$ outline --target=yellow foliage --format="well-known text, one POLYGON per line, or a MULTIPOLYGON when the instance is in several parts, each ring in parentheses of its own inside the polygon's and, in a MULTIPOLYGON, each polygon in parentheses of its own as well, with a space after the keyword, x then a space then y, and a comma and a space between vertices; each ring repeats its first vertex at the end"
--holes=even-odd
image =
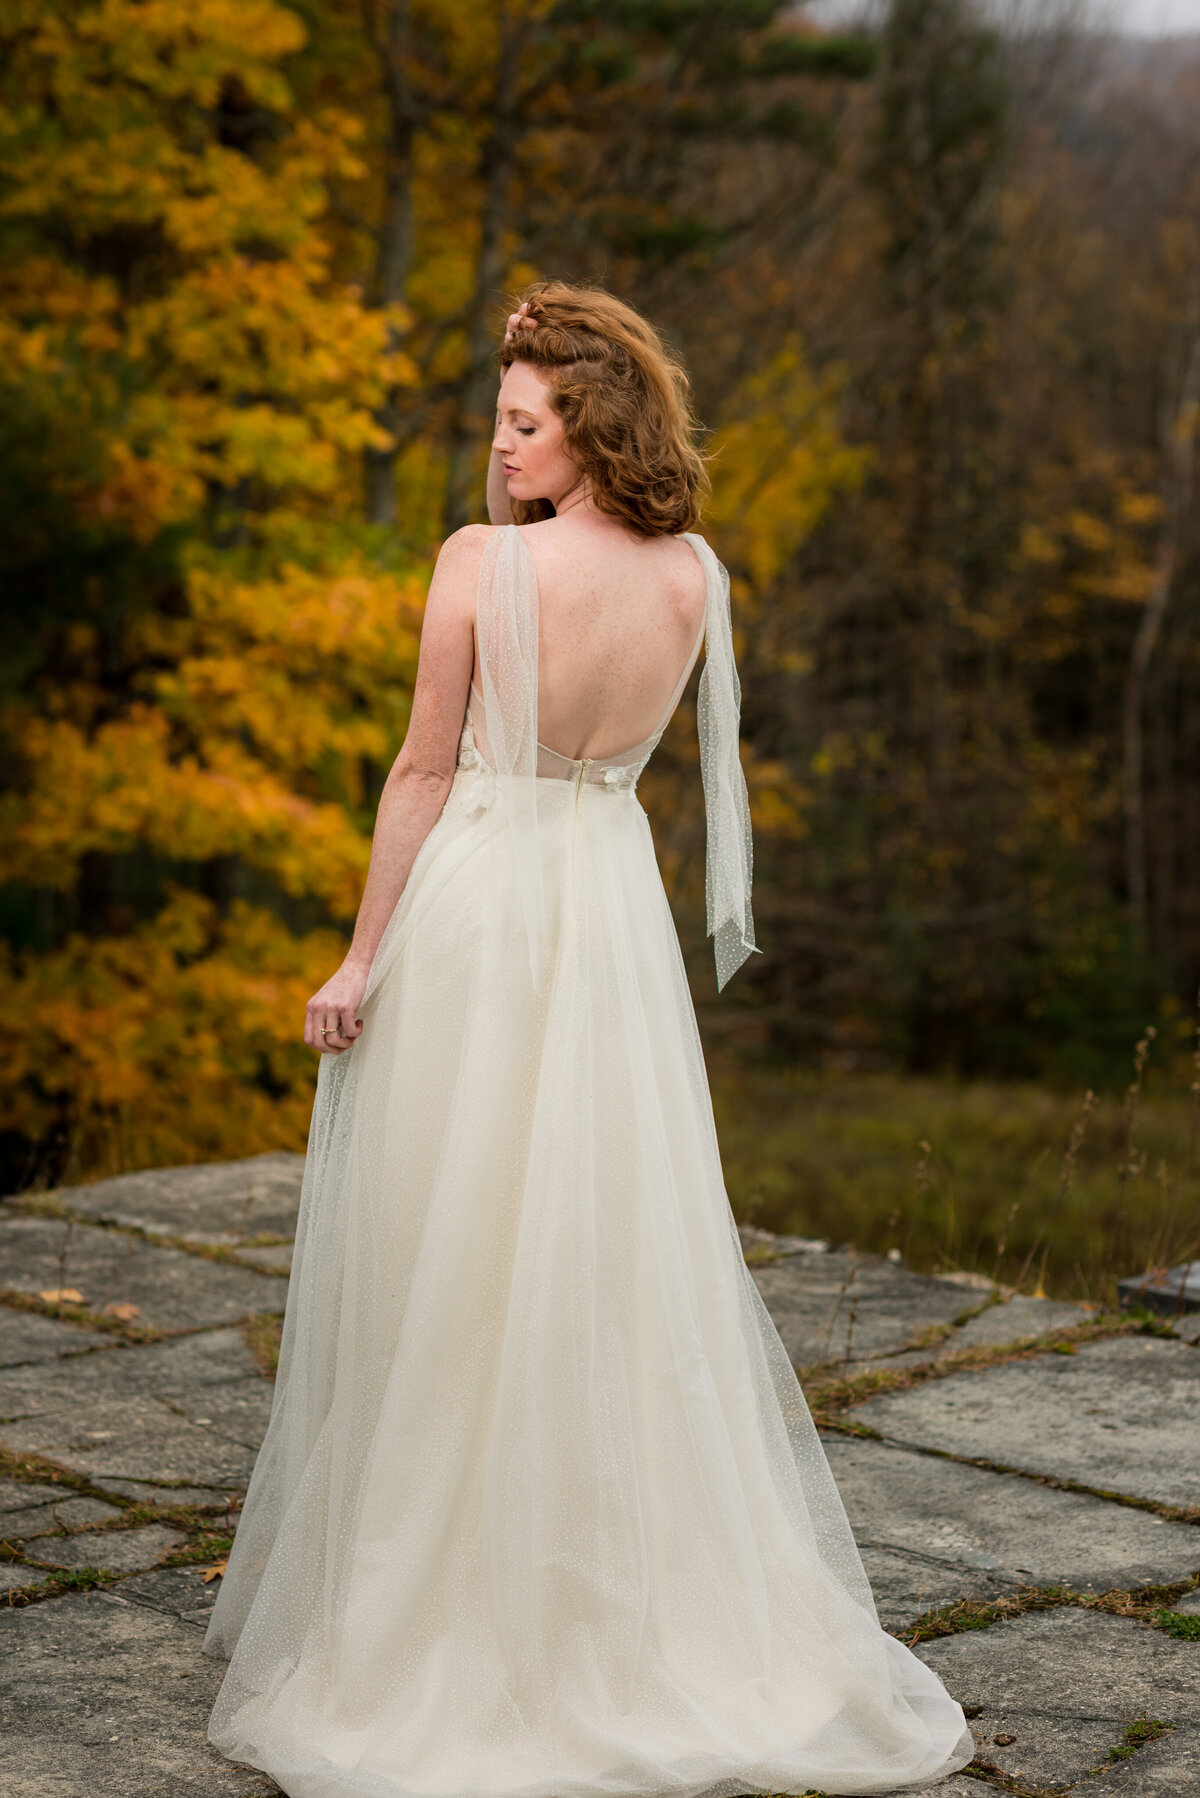
POLYGON ((221 919, 211 902, 193 893, 176 892, 158 918, 127 935, 104 938, 74 936, 52 954, 9 960, 5 986, 26 1027, 6 1036, 0 1126, 36 1135, 68 1110, 74 1159, 65 1177, 217 1156, 303 1146, 312 1100, 313 1056, 301 1040, 305 1002, 340 953, 340 941, 327 930, 296 937, 269 911, 238 903, 221 919))
POLYGON ((52 479, 73 529, 151 552, 152 577, 130 596, 99 573, 54 628, 55 667, 4 700, 0 726, 10 775, 0 802, 0 848, 9 885, 75 905, 84 859, 149 869, 149 901, 78 913, 85 930, 9 959, 11 998, 37 1023, 0 1049, 6 1125, 32 1138, 66 1130, 76 1173, 303 1143, 315 1062, 301 1042, 304 1002, 340 958, 366 873, 374 799, 406 730, 428 567, 387 571, 337 519, 356 515, 363 448, 387 444, 375 415, 389 389, 418 379, 401 342, 409 314, 367 306, 360 284, 336 275, 327 231, 330 181, 362 179, 360 120, 332 107, 296 108, 281 63, 305 41, 301 18, 273 0, 56 0, 26 8, 0 88, 0 376, 60 455, 52 479), (256 900, 222 908, 187 888, 233 862, 256 900), (218 115, 231 96, 269 126, 245 149, 223 139, 218 115), (91 245, 120 244, 113 271, 91 245))
POLYGON ((725 410, 725 421, 713 438, 713 495, 706 515, 718 532, 725 561, 746 571, 750 588, 742 597, 751 603, 765 594, 841 492, 861 485, 873 457, 869 446, 847 444, 841 436, 838 415, 839 374, 835 369, 816 376, 808 367, 799 344, 792 339, 737 389, 725 410))

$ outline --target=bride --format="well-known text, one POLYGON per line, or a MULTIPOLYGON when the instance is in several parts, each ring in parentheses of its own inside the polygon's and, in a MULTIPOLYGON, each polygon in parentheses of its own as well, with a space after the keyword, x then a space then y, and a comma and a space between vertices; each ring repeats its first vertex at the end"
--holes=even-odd
POLYGON ((273 1409, 204 1647, 230 1661, 209 1725, 223 1754, 269 1772, 292 1798, 590 1798, 594 1794, 881 1793, 942 1779, 973 1756, 962 1711, 922 1662, 882 1630, 837 1491, 787 1356, 744 1262, 725 1191, 701 1051, 677 939, 635 786, 705 645, 698 714, 708 826, 708 920, 722 985, 752 950, 749 813, 737 745, 739 699, 725 571, 693 527, 704 482, 681 371, 643 318, 607 293, 550 282, 531 287, 504 340, 494 459, 516 522, 458 530, 442 547, 429 591, 409 733, 382 795, 363 903, 346 963, 309 1003, 305 1039, 322 1051, 273 1409))

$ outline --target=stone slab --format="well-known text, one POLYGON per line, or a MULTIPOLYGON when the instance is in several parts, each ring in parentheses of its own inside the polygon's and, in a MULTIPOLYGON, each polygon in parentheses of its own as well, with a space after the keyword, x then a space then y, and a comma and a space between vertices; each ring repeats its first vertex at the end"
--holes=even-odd
POLYGON ((1067 1585, 1083 1593, 1176 1582, 1200 1570, 1200 1529, 1089 1495, 1058 1491, 1031 1481, 864 1439, 829 1436, 823 1445, 870 1575, 882 1617, 891 1629, 940 1604, 999 1596, 1019 1585, 1067 1585))
POLYGON ((266 1433, 270 1417, 274 1392, 274 1385, 256 1373, 242 1380, 199 1391, 181 1393, 178 1402, 180 1409, 196 1426, 217 1429, 222 1436, 238 1441, 256 1454, 266 1433))
POLYGON ((126 1599, 160 1611, 205 1630, 220 1587, 220 1576, 206 1582, 204 1567, 189 1566, 164 1569, 138 1574, 121 1582, 119 1594, 126 1599))
POLYGON ((230 1490, 205 1486, 161 1484, 119 1478, 101 1477, 93 1481, 100 1489, 135 1500, 140 1505, 185 1506, 203 1509, 227 1509, 232 1495, 230 1490))
POLYGON ((1167 1316, 1200 1311, 1200 1259, 1170 1268, 1154 1269, 1144 1274, 1127 1278, 1118 1282, 1118 1293, 1122 1307, 1140 1306, 1167 1316))
MULTIPOLYGON (((938 1674, 959 1703, 984 1707, 971 1724, 979 1755, 1007 1774, 1037 1786, 1073 1784, 1104 1762, 1130 1720, 1146 1715, 1186 1728, 1200 1726, 1200 1681, 1195 1647, 1131 1620, 1065 1606, 918 1645, 916 1651, 938 1674), (996 1744, 996 1735, 1013 1735, 1012 1744, 996 1744)), ((1141 1752, 1125 1764, 1132 1771, 1141 1766, 1141 1752)), ((1128 1792, 1152 1790, 1135 1782, 1125 1786, 1128 1792)))
MULTIPOLYGON (((14 1546, 33 1538, 56 1530, 60 1526, 55 1504, 51 1503, 30 1504, 24 1509, 12 1510, 0 1515, 0 1540, 14 1546)), ((120 1514, 114 1506, 112 1515, 120 1514)))
POLYGON ((27 1481, 0 1477, 0 1527, 4 1526, 11 1515, 23 1513, 32 1508, 43 1508, 73 1496, 73 1489, 44 1481, 27 1481))
MULTIPOLYGON (((44 1580, 49 1577, 45 1571, 20 1563, 6 1562, 0 1564, 0 1597, 6 1598, 9 1594, 44 1580)), ((4 1728, 1 1718, 0 1720, 0 1729, 4 1728)))
POLYGON ((936 1557, 865 1541, 859 1543, 863 1565, 871 1586, 880 1623, 886 1629, 904 1638, 920 1616, 968 1600, 985 1604, 1016 1590, 1016 1583, 997 1570, 973 1569, 936 1557))
POLYGON ((124 1399, 98 1399, 92 1403, 39 1414, 3 1425, 3 1439, 17 1452, 40 1454, 98 1483, 116 1491, 119 1482, 239 1487, 248 1482, 256 1451, 235 1438, 227 1437, 213 1426, 199 1426, 170 1408, 167 1400, 153 1396, 124 1399))
POLYGON ((120 1517, 120 1507, 109 1505, 96 1498, 77 1494, 69 1487, 4 1479, 0 1479, 0 1539, 14 1544, 48 1532, 68 1530, 120 1517))
MULTIPOLYGON (((240 1485, 248 1476, 269 1419, 274 1387, 257 1372, 253 1357, 238 1329, 198 1333, 148 1345, 5 1370, 0 1376, 0 1432, 12 1448, 39 1453, 131 1497, 141 1496, 135 1482, 182 1481, 199 1494, 199 1503, 219 1502, 215 1484, 240 1485)), ((176 1489, 154 1494, 153 1499, 166 1505, 193 1502, 176 1489)))
MULTIPOLYGON (((42 1525, 43 1531, 58 1526, 63 1530, 73 1530, 119 1518, 121 1509, 86 1495, 76 1495, 43 1508, 50 1513, 42 1525)), ((27 1528, 29 1513, 23 1513, 27 1525, 14 1529, 6 1519, 7 1533, 14 1539, 22 1539, 35 1533, 27 1528)))
MULTIPOLYGON (((69 1355, 112 1346, 114 1339, 109 1335, 40 1314, 0 1304, 0 1368, 53 1359, 60 1355, 69 1355)), ((0 1263, 0 1288, 6 1284, 6 1268, 0 1263)))
MULTIPOLYGON (((1067 1328, 1088 1320, 1094 1314, 1089 1307, 1015 1295, 988 1306, 953 1329, 944 1338, 917 1349, 864 1356, 836 1367, 837 1377, 854 1377, 881 1369, 900 1370, 923 1366, 968 1348, 1001 1348, 1067 1328)), ((968 1314, 981 1299, 978 1293, 968 1293, 964 1300, 964 1312, 968 1314)))
POLYGON ((966 1322, 942 1347, 942 1352, 970 1347, 1003 1346, 1025 1339, 1038 1337, 1085 1322, 1094 1314, 1088 1306, 1016 1295, 1009 1299, 991 1306, 966 1322))
POLYGON ((154 1235, 163 1235, 205 1243, 235 1243, 264 1234, 294 1238, 305 1157, 296 1154, 271 1153, 240 1160, 147 1170, 76 1187, 60 1188, 40 1197, 72 1213, 98 1222, 131 1225, 154 1235))
POLYGON ((1200 1615, 1200 1589, 1197 1589, 1179 1599, 1173 1608, 1189 1615, 1200 1615))
POLYGON ((110 1592, 67 1595, 19 1609, 0 1609, 0 1715, 5 1721, 4 1798, 155 1798, 257 1798, 278 1789, 263 1776, 225 1761, 205 1741, 207 1720, 226 1665, 201 1654, 198 1626, 110 1592))
POLYGON ((1200 1793, 1200 1729, 1179 1728, 1157 1742, 1149 1744, 1128 1760, 1105 1772, 1103 1793, 1117 1792, 1124 1798, 1170 1798, 1193 1798, 1200 1793))
POLYGON ((131 1302, 139 1307, 139 1322, 159 1331, 171 1332, 232 1323, 254 1312, 282 1312, 286 1304, 287 1281, 148 1242, 140 1238, 88 1224, 73 1224, 42 1217, 7 1216, 0 1223, 0 1286, 25 1293, 70 1286, 81 1292, 86 1308, 97 1313, 110 1303, 131 1302))
POLYGON ((238 1263, 269 1273, 277 1274, 285 1278, 290 1277, 293 1244, 282 1244, 267 1247, 241 1248, 237 1250, 238 1263))
POLYGON ((123 1399, 150 1395, 176 1400, 255 1379, 270 1397, 272 1386, 258 1374, 254 1358, 239 1329, 217 1329, 138 1346, 125 1345, 109 1353, 59 1359, 0 1371, 0 1418, 30 1416, 105 1399, 123 1399))
POLYGON ((790 1234, 780 1234, 745 1224, 736 1226, 744 1255, 751 1263, 762 1263, 770 1258, 790 1256, 796 1254, 825 1253, 832 1245, 825 1239, 805 1238, 790 1234))
POLYGON ((1072 1355, 1051 1354, 933 1380, 907 1391, 874 1399, 855 1409, 855 1418, 896 1442, 999 1463, 1036 1474, 1063 1477, 1101 1490, 1184 1506, 1195 1504, 1200 1493, 1200 1354, 1185 1344, 1164 1338, 1135 1336, 1087 1344, 1072 1355))
POLYGON ((910 1786, 903 1788, 901 1792, 888 1796, 888 1798, 980 1798, 980 1789, 979 1782, 962 1774, 956 1774, 945 1780, 932 1785, 916 1788, 910 1786))
POLYGON ((913 1272, 882 1257, 834 1252, 799 1254, 750 1270, 793 1363, 800 1366, 893 1354, 902 1350, 928 1325, 950 1323, 972 1305, 974 1295, 955 1284, 913 1272))
POLYGON ((184 1545, 187 1537, 160 1525, 152 1524, 128 1530, 85 1531, 72 1535, 50 1535, 23 1542, 22 1552, 30 1561, 54 1567, 73 1569, 95 1567, 122 1573, 142 1572, 152 1567, 167 1554, 184 1545))

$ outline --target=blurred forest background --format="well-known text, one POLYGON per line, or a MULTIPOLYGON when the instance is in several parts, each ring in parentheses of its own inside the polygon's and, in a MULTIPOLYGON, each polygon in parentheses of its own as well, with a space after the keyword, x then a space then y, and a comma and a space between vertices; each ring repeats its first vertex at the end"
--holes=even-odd
POLYGON ((5 942, 0 1171, 5 1189, 304 1144, 315 1066, 299 1035, 305 1000, 341 957, 366 868, 374 806, 405 729, 426 584, 441 538, 480 517, 507 295, 541 275, 600 281, 648 313, 685 356, 713 457, 714 495, 702 528, 732 573, 763 949, 718 1004, 703 927, 703 826, 692 715, 686 703, 642 785, 693 979, 739 1216, 1098 1295, 1113 1272, 1193 1251, 1200 906, 1200 553, 1194 460, 1200 393, 1200 38, 1155 44, 1096 32, 1070 0, 981 8, 968 0, 889 0, 872 26, 830 31, 770 0, 0 0, 0 589, 3 620, 0 932, 5 942), (1059 1165, 1087 1087, 1088 1148, 1059 1165))

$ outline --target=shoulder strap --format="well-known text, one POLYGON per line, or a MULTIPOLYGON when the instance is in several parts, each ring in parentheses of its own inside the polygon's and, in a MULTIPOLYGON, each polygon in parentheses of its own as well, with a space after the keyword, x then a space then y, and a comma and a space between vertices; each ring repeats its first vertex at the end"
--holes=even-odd
POLYGON ((703 537, 691 532, 682 534, 698 555, 706 575, 705 662, 698 690, 697 719, 707 822, 706 902, 708 934, 713 937, 719 991, 756 948, 751 907, 752 833, 747 789, 739 755, 740 685, 733 653, 729 575, 703 537))
POLYGON ((537 758, 538 599, 536 571, 528 548, 515 524, 494 531, 484 548, 477 589, 476 630, 488 742, 505 811, 515 883, 522 904, 533 984, 539 988, 542 958, 544 902, 538 834, 536 774, 537 758))

